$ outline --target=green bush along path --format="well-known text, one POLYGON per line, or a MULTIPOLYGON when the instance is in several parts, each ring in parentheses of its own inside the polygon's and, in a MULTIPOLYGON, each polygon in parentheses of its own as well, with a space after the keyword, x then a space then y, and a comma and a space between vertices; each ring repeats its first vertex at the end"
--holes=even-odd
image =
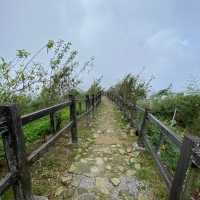
POLYGON ((159 176, 157 171, 148 154, 144 149, 138 147, 134 130, 129 127, 124 120, 121 114, 113 103, 104 96, 101 104, 89 125, 79 124, 79 145, 66 151, 66 138, 61 140, 52 151, 48 153, 48 157, 40 160, 40 168, 35 167, 33 174, 33 184, 34 192, 40 195, 46 195, 50 199, 116 199, 130 199, 141 200, 166 199, 166 189, 159 176))

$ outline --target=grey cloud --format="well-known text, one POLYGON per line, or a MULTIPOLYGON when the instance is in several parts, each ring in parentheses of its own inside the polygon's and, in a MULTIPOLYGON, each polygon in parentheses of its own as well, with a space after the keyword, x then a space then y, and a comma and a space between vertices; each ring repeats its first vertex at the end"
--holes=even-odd
POLYGON ((80 60, 82 63, 90 57, 95 55, 95 66, 90 75, 84 74, 82 87, 87 87, 95 77, 102 75, 104 76, 103 82, 105 87, 108 87, 118 80, 125 74, 130 72, 138 74, 145 65, 146 70, 143 73, 143 77, 147 79, 153 74, 157 78, 152 82, 154 90, 166 87, 172 82, 175 89, 179 90, 183 89, 188 79, 192 76, 198 76, 200 69, 200 59, 198 53, 200 49, 200 41, 199 36, 200 32, 199 21, 200 15, 199 11, 200 7, 200 2, 196 1, 178 0, 170 0, 166 1, 160 0, 111 0, 107 1, 103 0, 61 0, 57 1, 41 0, 30 1, 22 0, 15 1, 11 0, 1 0, 0 15, 1 30, 0 45, 0 55, 11 57, 14 53, 15 49, 24 48, 34 51, 49 39, 56 39, 61 38, 71 41, 74 45, 74 47, 79 49, 80 55, 80 60))

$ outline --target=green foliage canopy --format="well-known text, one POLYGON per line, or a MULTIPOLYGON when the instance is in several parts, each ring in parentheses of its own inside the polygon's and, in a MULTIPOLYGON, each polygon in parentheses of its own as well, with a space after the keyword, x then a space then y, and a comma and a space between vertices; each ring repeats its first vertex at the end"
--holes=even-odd
POLYGON ((141 79, 139 75, 135 75, 129 74, 123 78, 123 80, 116 84, 114 87, 110 88, 110 90, 109 91, 121 96, 121 97, 127 101, 131 101, 132 103, 136 104, 137 100, 146 98, 148 91, 149 91, 150 83, 151 80, 147 82, 142 80, 141 79))
POLYGON ((54 41, 50 39, 46 44, 39 49, 36 53, 32 55, 27 51, 23 49, 17 50, 15 59, 7 62, 4 58, 0 57, 0 104, 16 103, 24 107, 24 103, 29 101, 34 102, 34 105, 42 105, 46 106, 65 100, 70 90, 77 89, 77 87, 81 81, 79 75, 82 72, 87 69, 88 66, 92 65, 93 59, 89 60, 82 67, 80 64, 77 57, 78 55, 78 51, 72 49, 72 44, 63 40, 54 41), (48 51, 47 52, 48 59, 48 64, 44 64, 36 60, 36 58, 41 57, 44 50, 48 51))

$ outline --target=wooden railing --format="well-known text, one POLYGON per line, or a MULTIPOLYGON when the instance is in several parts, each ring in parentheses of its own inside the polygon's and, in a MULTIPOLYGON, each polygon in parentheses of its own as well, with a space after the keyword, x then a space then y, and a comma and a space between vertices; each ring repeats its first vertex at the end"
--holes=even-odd
POLYGON ((184 136, 183 140, 177 137, 177 135, 159 120, 152 114, 150 112, 148 109, 144 109, 130 102, 125 101, 122 97, 115 95, 111 93, 106 93, 109 98, 116 103, 127 119, 132 123, 136 115, 139 113, 142 115, 142 119, 136 124, 137 128, 138 142, 139 145, 144 145, 148 149, 154 160, 166 184, 169 191, 169 200, 182 200, 182 193, 184 185, 186 185, 186 177, 189 167, 191 166, 200 168, 200 138, 189 135, 184 136), (174 176, 170 172, 166 166, 161 160, 159 151, 162 144, 164 140, 168 140, 175 145, 176 148, 180 151, 180 155, 179 159, 174 176), (159 141, 157 146, 153 147, 148 138, 147 127, 148 123, 150 123, 154 126, 158 128, 160 131, 159 141))
POLYGON ((87 95, 84 101, 86 109, 86 111, 77 117, 77 112, 76 105, 78 102, 74 96, 70 95, 70 100, 66 102, 43 109, 27 115, 21 116, 18 107, 15 105, 4 106, 0 106, 0 135, 3 141, 5 154, 9 171, 0 181, 0 197, 8 188, 12 187, 14 192, 14 196, 16 200, 34 200, 34 197, 32 193, 31 179, 30 170, 30 165, 40 158, 48 149, 58 139, 61 134, 70 129, 71 133, 71 139, 72 143, 78 143, 77 120, 81 119, 82 117, 87 116, 94 111, 101 101, 101 92, 96 95, 87 95), (50 125, 52 130, 54 134, 44 143, 40 147, 35 150, 28 156, 26 151, 24 135, 22 129, 23 126, 35 120, 37 120, 48 115, 50 116, 50 125), (55 116, 56 112, 62 109, 69 107, 70 119, 69 123, 60 130, 57 131, 55 121, 55 116))

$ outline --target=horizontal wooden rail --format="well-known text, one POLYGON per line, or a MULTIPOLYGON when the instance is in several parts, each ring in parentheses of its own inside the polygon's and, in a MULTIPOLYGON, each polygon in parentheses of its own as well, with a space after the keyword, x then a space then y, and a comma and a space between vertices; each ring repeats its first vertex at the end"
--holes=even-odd
MULTIPOLYGON (((21 116, 22 124, 23 125, 25 125, 31 122, 41 118, 45 116, 60 110, 70 105, 71 102, 69 101, 67 102, 62 103, 46 108, 42 109, 38 111, 21 116)), ((5 121, 1 121, 0 124, 0 135, 1 135, 7 132, 8 131, 6 127, 6 123, 5 121)))
POLYGON ((28 157, 28 161, 30 165, 31 164, 33 163, 40 158, 43 154, 47 152, 48 148, 54 143, 56 142, 56 141, 60 136, 63 132, 70 128, 72 124, 72 122, 68 123, 68 124, 49 139, 48 140, 48 141, 43 144, 37 149, 32 152, 28 157))
POLYGON ((69 101, 67 102, 66 102, 56 105, 40 110, 29 114, 25 115, 21 117, 22 123, 24 125, 38 119, 43 117, 51 113, 51 112, 55 112, 66 107, 70 105, 71 102, 69 101))
POLYGON ((182 144, 182 141, 177 137, 175 133, 166 126, 159 120, 154 116, 152 114, 148 113, 148 117, 149 121, 151 121, 156 127, 160 129, 163 134, 173 143, 180 149, 182 144))

